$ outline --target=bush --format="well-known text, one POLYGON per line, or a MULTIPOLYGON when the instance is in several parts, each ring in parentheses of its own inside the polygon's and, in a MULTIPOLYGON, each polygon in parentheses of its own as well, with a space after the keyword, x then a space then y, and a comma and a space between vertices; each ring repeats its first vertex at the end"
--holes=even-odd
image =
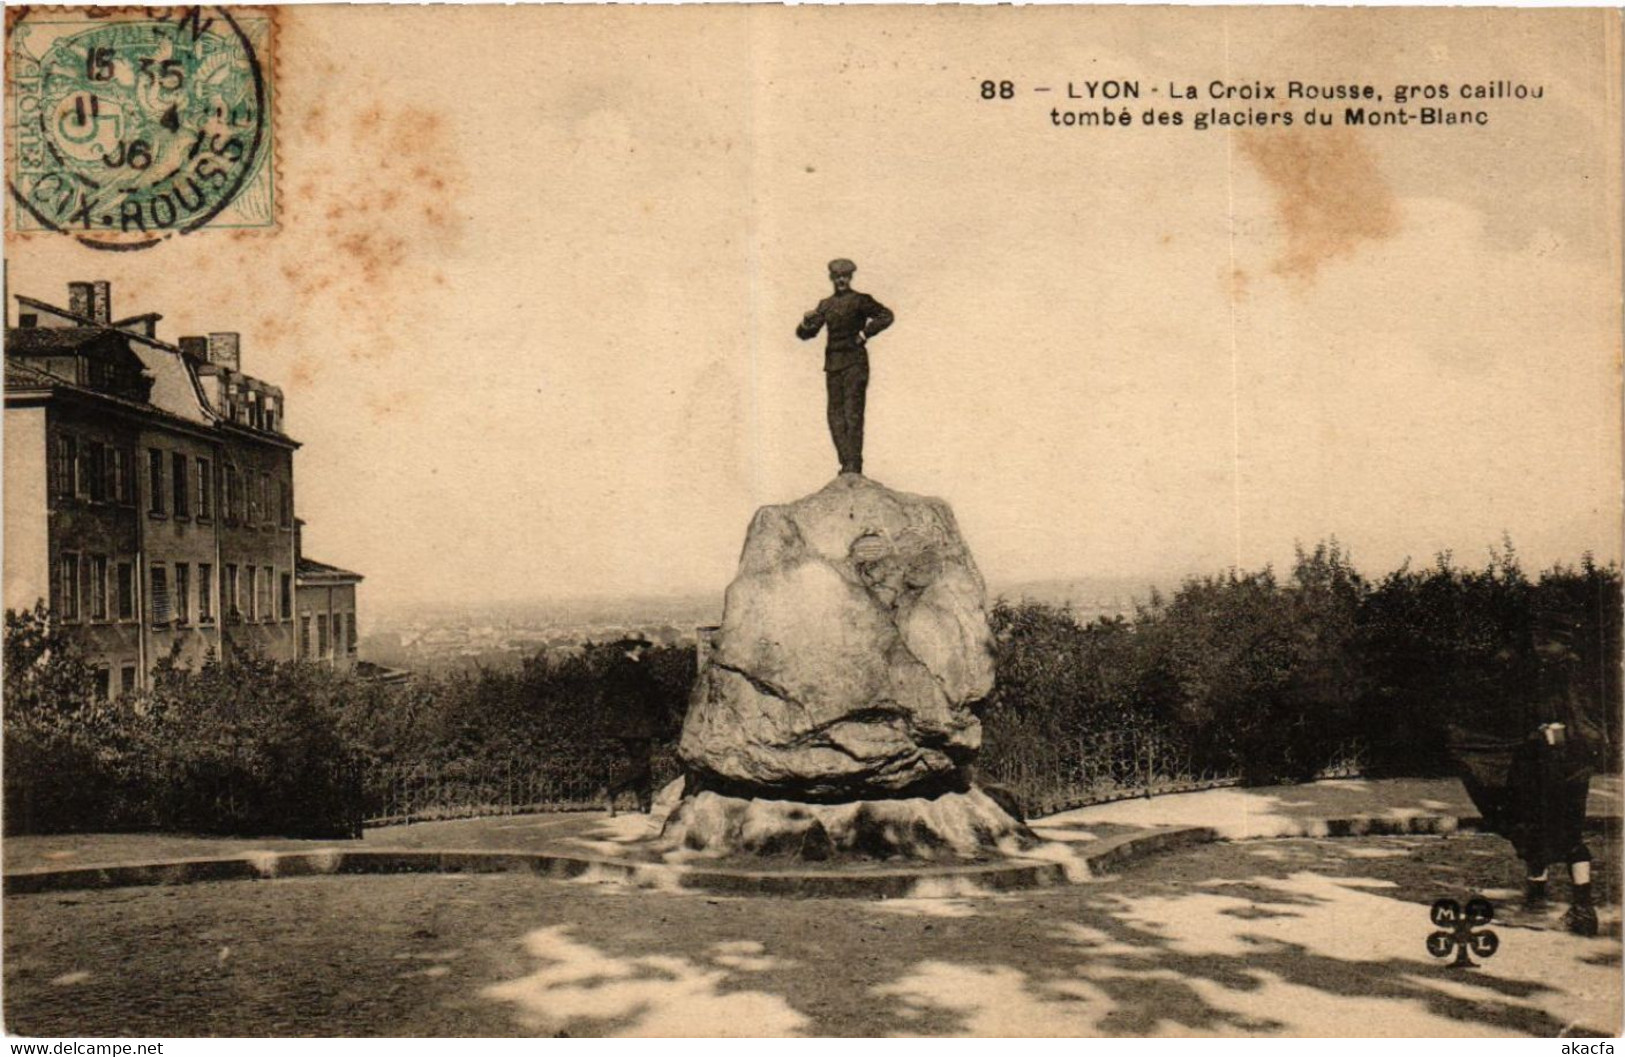
POLYGON ((1605 718, 1614 745, 1620 734, 1620 574, 1584 558, 1578 571, 1558 566, 1531 583, 1508 542, 1480 569, 1461 569, 1445 554, 1424 572, 1405 567, 1372 584, 1363 579, 1336 540, 1298 552, 1290 578, 1280 583, 1272 570, 1190 578, 1167 599, 1154 591, 1132 620, 1080 625, 1067 610, 1031 603, 996 603, 992 613, 999 663, 998 689, 986 712, 984 766, 1030 799, 1056 800, 1082 776, 1127 768, 1149 789, 1227 774, 1253 784, 1307 780, 1334 767, 1357 745, 1365 773, 1421 776, 1453 773, 1445 728, 1452 723, 1473 726, 1525 707, 1531 695, 1544 693, 1530 633, 1533 613, 1559 608, 1578 618, 1581 683, 1576 689, 1591 713, 1605 718), (1154 766, 1118 759, 1126 754, 1175 762, 1154 766))
POLYGON ((360 755, 349 745, 339 722, 346 698, 362 690, 359 682, 309 665, 244 657, 228 670, 212 660, 195 672, 161 664, 151 693, 104 700, 97 693, 94 678, 67 637, 52 627, 43 606, 27 613, 6 613, 5 798, 7 833, 156 828, 241 835, 350 836, 360 829, 360 755))
POLYGON ((4 667, 4 807, 7 833, 139 827, 148 821, 133 787, 139 764, 139 746, 146 740, 142 722, 118 704, 105 701, 98 694, 93 670, 83 662, 72 640, 53 626, 42 603, 32 610, 5 614, 4 667))
POLYGON ((235 660, 229 669, 211 659, 195 672, 164 665, 159 671, 153 691, 141 702, 148 716, 147 727, 155 737, 146 755, 152 766, 153 815, 159 827, 212 833, 269 834, 303 837, 359 836, 361 813, 361 756, 345 738, 339 715, 362 685, 356 680, 309 664, 271 661, 252 655, 235 660))

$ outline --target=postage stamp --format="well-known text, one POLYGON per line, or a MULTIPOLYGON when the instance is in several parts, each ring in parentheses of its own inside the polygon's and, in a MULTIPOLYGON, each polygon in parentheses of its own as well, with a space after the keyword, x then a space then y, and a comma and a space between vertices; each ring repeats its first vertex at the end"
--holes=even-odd
POLYGON ((176 8, 77 8, 19 9, 7 25, 8 167, 12 231, 65 233, 90 246, 122 250, 148 247, 173 236, 208 229, 271 228, 276 222, 272 80, 273 15, 256 9, 193 6, 176 8))

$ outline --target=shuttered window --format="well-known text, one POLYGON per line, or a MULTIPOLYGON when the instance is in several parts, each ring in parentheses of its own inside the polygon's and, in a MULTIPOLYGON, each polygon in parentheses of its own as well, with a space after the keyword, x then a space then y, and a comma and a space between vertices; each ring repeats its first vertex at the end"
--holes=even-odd
POLYGON ((151 606, 152 620, 154 624, 167 625, 173 620, 173 609, 166 566, 159 564, 155 564, 150 567, 151 606))

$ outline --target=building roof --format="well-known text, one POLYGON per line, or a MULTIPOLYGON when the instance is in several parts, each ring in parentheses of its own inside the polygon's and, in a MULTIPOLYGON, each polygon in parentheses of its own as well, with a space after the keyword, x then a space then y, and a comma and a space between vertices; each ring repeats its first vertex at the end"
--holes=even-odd
MULTIPOLYGON (((180 347, 144 332, 135 325, 155 322, 163 317, 158 313, 148 313, 106 323, 57 305, 21 294, 14 294, 19 305, 73 321, 77 326, 66 328, 7 327, 7 351, 28 352, 18 340, 18 334, 53 332, 59 330, 118 336, 128 340, 130 348, 155 384, 148 400, 173 415, 206 423, 234 426, 243 433, 297 444, 282 430, 265 430, 232 421, 228 414, 212 405, 197 370, 180 347)), ((261 390, 269 390, 281 400, 282 390, 239 371, 235 373, 261 390)), ((52 341, 53 339, 24 338, 20 341, 52 341)))
MULTIPOLYGON (((5 389, 8 405, 13 395, 48 392, 53 399, 64 395, 122 409, 174 428, 205 437, 217 436, 216 428, 173 414, 154 404, 135 400, 100 390, 80 386, 28 364, 7 358, 5 365, 5 389)), ((297 449, 301 445, 290 438, 251 434, 257 438, 297 449)))
POLYGON ((7 391, 44 389, 63 383, 58 378, 30 365, 8 359, 5 363, 4 386, 7 391))
POLYGON ((32 355, 74 351, 92 343, 106 333, 105 328, 80 326, 59 328, 28 327, 8 328, 6 342, 8 354, 32 355))
POLYGON ((359 582, 365 578, 360 574, 301 556, 297 559, 296 578, 300 583, 326 583, 359 582))

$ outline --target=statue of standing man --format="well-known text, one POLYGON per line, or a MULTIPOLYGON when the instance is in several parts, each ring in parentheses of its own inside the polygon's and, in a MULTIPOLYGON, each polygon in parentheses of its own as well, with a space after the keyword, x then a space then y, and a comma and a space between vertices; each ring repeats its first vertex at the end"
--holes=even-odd
POLYGON ((851 279, 857 267, 848 259, 831 260, 827 269, 835 293, 819 302, 816 309, 805 314, 795 333, 801 340, 810 340, 827 327, 825 363, 828 423, 840 464, 840 473, 861 474, 866 391, 869 374, 867 342, 893 323, 893 313, 869 295, 851 289, 851 279))

